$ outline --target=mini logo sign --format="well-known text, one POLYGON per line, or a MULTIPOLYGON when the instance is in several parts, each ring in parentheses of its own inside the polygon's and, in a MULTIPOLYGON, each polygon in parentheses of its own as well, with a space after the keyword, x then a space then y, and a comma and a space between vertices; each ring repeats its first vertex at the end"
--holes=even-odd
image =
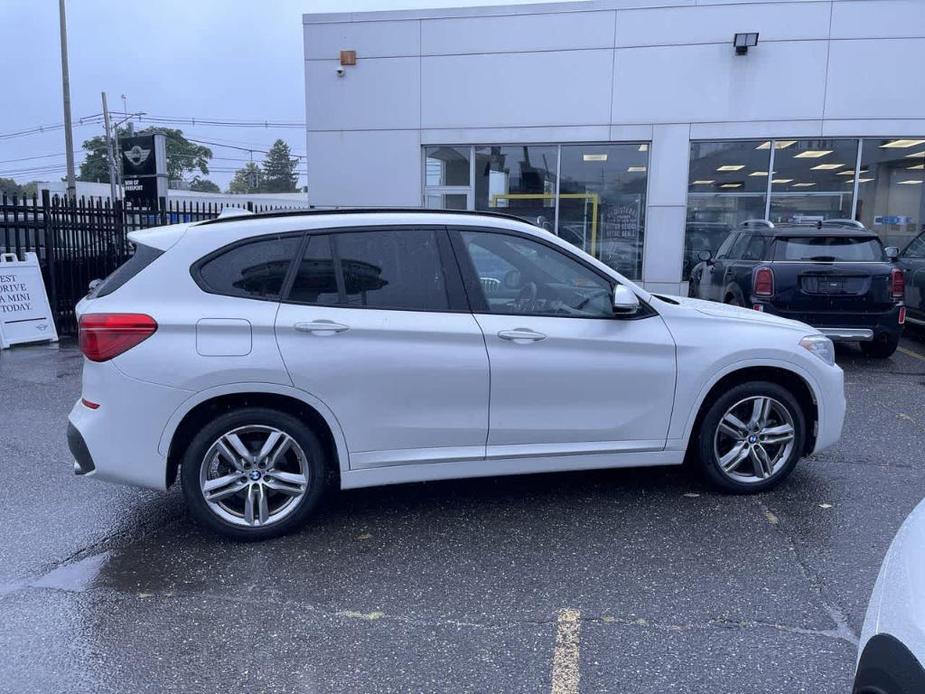
POLYGON ((152 150, 150 149, 143 148, 136 144, 129 150, 124 153, 126 158, 135 166, 137 167, 144 163, 148 158, 152 150))

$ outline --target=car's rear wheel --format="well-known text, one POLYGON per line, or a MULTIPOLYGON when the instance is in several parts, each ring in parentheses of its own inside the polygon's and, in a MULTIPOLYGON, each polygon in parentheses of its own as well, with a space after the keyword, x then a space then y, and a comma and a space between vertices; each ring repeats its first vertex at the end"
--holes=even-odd
POLYGON ((899 334, 879 333, 873 341, 860 343, 862 351, 866 356, 873 358, 887 358, 893 355, 898 347, 899 341, 899 334))
POLYGON ((799 403, 789 391, 781 386, 770 382, 750 382, 735 387, 720 395, 710 406, 702 420, 697 450, 700 466, 710 481, 724 490, 735 493, 751 493, 765 491, 776 486, 790 474, 802 454, 805 438, 805 418, 799 403))
POLYGON ((230 412, 219 416, 202 428, 187 448, 181 464, 181 483, 188 506, 196 519, 209 528, 234 539, 261 540, 280 535, 300 526, 319 503, 324 490, 326 462, 324 448, 310 428, 290 414, 270 409, 253 407, 230 412))

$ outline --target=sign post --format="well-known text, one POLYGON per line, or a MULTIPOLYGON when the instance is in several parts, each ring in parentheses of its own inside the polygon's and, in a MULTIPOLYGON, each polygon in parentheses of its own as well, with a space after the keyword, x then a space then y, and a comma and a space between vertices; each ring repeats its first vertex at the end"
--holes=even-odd
POLYGON ((166 162, 166 137, 161 134, 120 138, 121 159, 123 174, 124 198, 136 205, 153 202, 167 196, 168 180, 166 162))
POLYGON ((15 344, 42 341, 58 342, 58 338, 45 288, 37 255, 32 252, 26 252, 24 261, 20 261, 16 254, 10 253, 0 254, 0 348, 7 348, 15 344))

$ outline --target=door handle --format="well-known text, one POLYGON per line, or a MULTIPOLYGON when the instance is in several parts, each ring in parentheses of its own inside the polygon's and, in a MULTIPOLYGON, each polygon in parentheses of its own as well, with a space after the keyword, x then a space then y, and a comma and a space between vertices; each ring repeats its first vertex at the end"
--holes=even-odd
POLYGON ((343 332, 348 330, 349 326, 341 324, 328 320, 321 319, 316 321, 306 322, 299 322, 294 325, 295 331, 321 336, 325 336, 343 332))
POLYGON ((545 340, 547 335, 524 328, 519 328, 512 330, 503 330, 498 333, 498 337, 502 339, 518 343, 523 344, 545 340))

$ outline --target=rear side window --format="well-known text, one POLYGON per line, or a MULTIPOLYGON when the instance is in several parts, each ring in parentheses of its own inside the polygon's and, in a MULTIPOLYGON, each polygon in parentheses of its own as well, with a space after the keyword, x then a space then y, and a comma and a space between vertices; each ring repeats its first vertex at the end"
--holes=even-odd
POLYGON ((884 261, 883 249, 878 239, 866 237, 808 236, 800 237, 778 238, 775 244, 775 260, 806 261, 884 261))
POLYGON ((766 251, 766 241, 765 237, 759 236, 753 236, 748 243, 743 252, 742 259, 747 260, 764 260, 766 251))
POLYGON ((427 229, 395 229, 335 233, 311 237, 288 299, 301 303, 382 309, 444 311, 450 307, 435 231, 427 229))
POLYGON ((90 297, 97 298, 109 295, 121 287, 147 267, 155 260, 163 254, 162 250, 141 244, 137 244, 134 255, 113 272, 89 294, 90 297))
POLYGON ((263 299, 278 299, 288 270, 298 250, 301 236, 271 236, 237 245, 208 259, 199 266, 198 273, 199 284, 207 291, 218 294, 263 299))

